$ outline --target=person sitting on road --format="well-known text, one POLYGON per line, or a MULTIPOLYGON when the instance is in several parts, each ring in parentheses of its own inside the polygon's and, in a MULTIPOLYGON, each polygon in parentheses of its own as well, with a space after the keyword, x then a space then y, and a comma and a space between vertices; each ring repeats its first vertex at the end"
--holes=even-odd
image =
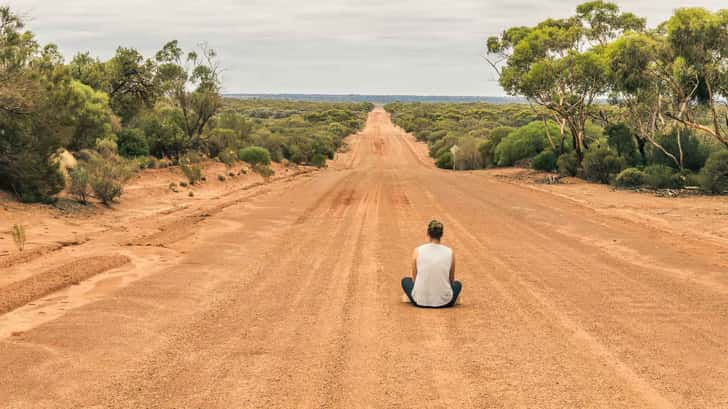
POLYGON ((412 304, 419 307, 437 308, 450 307, 454 306, 462 288, 461 282, 454 280, 455 268, 455 259, 452 249, 441 244, 444 227, 442 223, 436 220, 429 222, 427 233, 430 242, 414 249, 412 268, 412 277, 406 277, 402 279, 402 288, 412 304))

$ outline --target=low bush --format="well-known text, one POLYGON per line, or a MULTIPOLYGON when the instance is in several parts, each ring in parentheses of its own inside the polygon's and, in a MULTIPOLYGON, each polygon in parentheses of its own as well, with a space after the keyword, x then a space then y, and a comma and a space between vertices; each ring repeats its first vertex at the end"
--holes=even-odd
POLYGON ((630 187, 628 188, 643 186, 641 185, 645 184, 646 175, 643 171, 637 168, 631 167, 633 168, 627 168, 620 172, 617 176, 615 180, 615 184, 620 187, 630 187))
POLYGON ((451 152, 447 151, 438 156, 436 160, 436 165, 438 168, 447 169, 453 169, 453 156, 451 152))
POLYGON ((252 146, 250 147, 244 148, 239 151, 239 159, 246 162, 252 166, 255 166, 260 164, 265 165, 269 165, 271 161, 271 156, 268 150, 264 148, 257 146, 252 146))
POLYGON ((225 175, 219 174, 217 177, 219 181, 224 182, 226 179, 225 175))
POLYGON ((85 167, 88 173, 88 182, 95 195, 103 204, 108 205, 123 194, 123 185, 133 176, 135 169, 133 162, 124 160, 116 155, 109 155, 105 156, 96 154, 91 156, 87 162, 81 166, 85 167))
POLYGON ((200 166, 193 164, 191 165, 183 164, 179 166, 183 173, 188 180, 189 184, 193 185, 197 183, 202 180, 203 176, 202 175, 202 171, 200 166))
MULTIPOLYGON (((546 137, 546 128, 542 121, 536 121, 519 128, 509 134, 499 143, 495 149, 495 157, 497 166, 510 166, 518 161, 531 158, 544 150, 548 143, 546 137)), ((549 132, 554 135, 559 134, 559 129, 553 124, 549 122, 549 132)))
POLYGON ((89 179, 88 170, 84 167, 78 167, 70 171, 70 183, 69 192, 75 197, 77 201, 85 205, 88 204, 88 198, 90 194, 89 187, 89 179))
POLYGON ((718 194, 728 192, 728 150, 725 149, 714 153, 710 156, 700 174, 701 186, 706 192, 718 194))
POLYGON ((625 160, 609 149, 604 147, 597 147, 587 151, 582 164, 584 178, 591 181, 608 184, 612 176, 617 174, 624 168, 625 160))
POLYGON ((565 153, 559 156, 557 160, 557 165, 558 171, 561 176, 576 176, 578 171, 578 160, 575 151, 570 151, 572 152, 565 153))
POLYGON ((557 157, 556 153, 552 150, 548 149, 540 153, 532 160, 531 165, 533 169, 542 171, 551 172, 557 169, 557 157))
POLYGON ((319 153, 319 154, 314 154, 311 160, 311 165, 321 168, 326 167, 326 165, 327 157, 324 155, 319 153))
POLYGON ((269 166, 259 164, 253 167, 253 171, 259 174, 265 179, 267 180, 271 178, 275 173, 273 169, 269 166))
POLYGON ((683 178, 670 167, 663 165, 650 165, 644 169, 645 177, 645 183, 646 185, 656 189, 674 189, 683 187, 684 183, 683 178))
POLYGON ((222 151, 217 156, 220 161, 226 165, 226 167, 230 168, 235 165, 236 162, 238 158, 234 151, 227 149, 226 149, 222 151))

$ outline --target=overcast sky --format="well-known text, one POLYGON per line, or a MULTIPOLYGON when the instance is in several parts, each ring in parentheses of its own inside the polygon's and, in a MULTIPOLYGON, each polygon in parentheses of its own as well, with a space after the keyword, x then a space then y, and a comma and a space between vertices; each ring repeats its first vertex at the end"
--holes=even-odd
MULTIPOLYGON (((56 42, 68 58, 81 50, 107 59, 118 45, 134 47, 150 56, 169 40, 178 39, 185 48, 204 41, 218 51, 224 68, 224 92, 267 93, 324 93, 466 95, 503 95, 494 75, 481 56, 486 38, 512 25, 531 25, 546 17, 570 16, 581 1, 527 0, 224 0, 0 0, 29 18, 28 25, 42 42, 56 42)), ((655 25, 667 18, 674 8, 699 5, 713 10, 728 6, 726 0, 681 1, 671 0, 631 0, 619 2, 623 9, 647 17, 649 25, 655 25)))

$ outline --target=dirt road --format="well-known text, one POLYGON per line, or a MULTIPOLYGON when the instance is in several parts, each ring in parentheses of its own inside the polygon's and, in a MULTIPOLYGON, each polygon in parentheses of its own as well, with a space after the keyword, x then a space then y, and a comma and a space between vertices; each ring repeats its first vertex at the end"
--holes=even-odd
POLYGON ((104 291, 104 282, 67 291, 72 308, 49 307, 41 320, 38 309, 22 308, 5 315, 6 335, 0 342, 0 408, 554 408, 577 407, 640 408, 728 408, 728 242, 717 236, 702 236, 668 225, 653 227, 641 221, 609 216, 588 206, 545 191, 503 182, 484 173, 454 173, 434 169, 421 146, 391 124, 384 110, 373 111, 365 131, 351 139, 351 149, 322 173, 267 185, 264 190, 185 228, 171 245, 144 247, 159 257, 129 267, 119 275, 138 274, 136 281, 104 291), (459 256, 459 277, 464 285, 461 304, 450 310, 418 310, 402 302, 399 280, 407 271, 412 248, 423 240, 428 219, 437 218, 445 223, 445 241, 459 256), (25 329, 9 334, 15 324, 25 329))

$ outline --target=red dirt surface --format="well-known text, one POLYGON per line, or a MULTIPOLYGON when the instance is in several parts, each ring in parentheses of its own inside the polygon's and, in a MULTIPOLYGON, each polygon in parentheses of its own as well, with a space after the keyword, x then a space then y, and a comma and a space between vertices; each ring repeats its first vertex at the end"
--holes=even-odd
MULTIPOLYGON (((714 197, 661 198, 589 184, 540 185, 509 171, 450 172, 434 169, 422 144, 392 125, 386 112, 372 111, 365 131, 349 138, 350 150, 338 156, 328 169, 258 185, 252 180, 223 184, 210 180, 194 196, 168 193, 169 169, 145 173, 117 208, 92 217, 67 217, 45 210, 6 203, 1 220, 31 219, 29 250, 57 246, 28 261, 16 260, 0 269, 0 294, 19 282, 80 259, 121 255, 132 261, 0 316, 0 408, 288 408, 292 407, 391 408, 553 408, 576 407, 637 408, 728 408, 728 199, 714 197), (423 240, 426 223, 433 217, 445 222, 445 241, 458 255, 460 280, 465 284, 460 304, 449 310, 420 310, 403 303, 398 281, 407 271, 412 248, 423 240)), ((8 258, 15 254, 8 231, 0 242, 8 258)))

